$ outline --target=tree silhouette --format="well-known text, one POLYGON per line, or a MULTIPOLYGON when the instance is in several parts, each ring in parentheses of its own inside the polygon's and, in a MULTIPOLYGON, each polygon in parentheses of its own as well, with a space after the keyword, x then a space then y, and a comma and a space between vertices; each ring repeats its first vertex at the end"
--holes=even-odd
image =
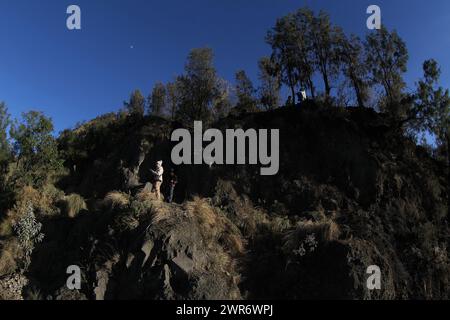
POLYGON ((5 103, 0 101, 0 174, 4 175, 9 161, 11 160, 11 148, 8 139, 7 134, 7 130, 11 122, 9 113, 5 103))
POLYGON ((149 101, 149 113, 154 115, 161 116, 166 108, 166 88, 163 83, 159 82, 157 82, 154 87, 151 94, 148 99, 149 101))
POLYGON ((303 15, 307 23, 309 32, 309 40, 312 46, 312 53, 314 58, 314 62, 323 79, 326 97, 329 98, 331 95, 331 90, 332 86, 331 82, 334 77, 336 77, 339 71, 340 59, 339 61, 338 47, 339 43, 343 36, 342 30, 338 27, 332 25, 328 14, 321 10, 317 17, 309 10, 301 10, 298 15, 303 15))
POLYGON ((177 79, 180 96, 180 103, 177 112, 177 118, 188 126, 192 126, 195 120, 207 122, 211 121, 211 110, 213 103, 220 93, 219 90, 219 83, 215 68, 213 64, 213 51, 209 48, 198 48, 192 50, 188 56, 188 60, 185 66, 185 73, 177 79))
POLYGON ((19 185, 30 185, 39 187, 45 184, 53 172, 59 171, 62 167, 62 161, 60 160, 56 141, 52 135, 53 129, 52 121, 39 111, 30 111, 23 114, 23 121, 12 126, 10 135, 14 141, 13 148, 17 163, 17 170, 15 171, 13 181, 19 185))
POLYGON ((445 89, 438 85, 439 80, 441 73, 438 63, 433 59, 424 61, 423 66, 424 77, 417 84, 414 107, 409 118, 412 127, 416 132, 427 130, 434 134, 437 140, 438 148, 441 152, 442 157, 448 160, 449 156, 450 138, 450 97, 449 90, 445 89))
POLYGON ((372 84, 380 85, 384 88, 385 96, 385 100, 380 105, 381 111, 389 113, 396 117, 403 117, 407 111, 401 102, 405 85, 402 75, 407 71, 408 53, 406 45, 396 31, 389 32, 384 25, 380 30, 376 30, 367 35, 365 44, 366 54, 366 65, 371 69, 372 84))
POLYGON ((280 102, 280 97, 281 77, 276 66, 272 63, 271 59, 267 57, 264 57, 259 60, 258 64, 259 70, 259 79, 261 83, 259 90, 259 101, 262 107, 267 110, 277 108, 280 102))
POLYGON ((144 115, 145 109, 145 99, 140 90, 136 90, 134 91, 133 91, 128 102, 124 102, 124 104, 128 111, 131 115, 136 116, 142 117, 144 115))
POLYGON ((348 80, 353 88, 357 101, 359 107, 364 107, 368 99, 369 93, 368 94, 369 86, 368 69, 365 64, 364 48, 358 36, 352 35, 349 39, 345 36, 340 39, 339 46, 339 55, 341 63, 341 67, 344 75, 348 80))
POLYGON ((244 70, 239 70, 236 74, 236 92, 238 99, 238 104, 237 108, 242 111, 249 112, 254 112, 257 108, 256 101, 254 97, 255 91, 254 87, 251 81, 246 74, 244 70))

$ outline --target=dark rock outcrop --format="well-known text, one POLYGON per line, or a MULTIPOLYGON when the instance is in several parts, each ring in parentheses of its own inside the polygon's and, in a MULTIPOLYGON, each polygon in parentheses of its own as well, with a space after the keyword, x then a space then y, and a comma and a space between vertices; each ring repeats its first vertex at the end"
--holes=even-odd
MULTIPOLYGON (((164 219, 154 221, 130 215, 136 207, 120 211, 91 207, 89 213, 72 221, 46 223, 48 242, 34 255, 44 257, 59 254, 62 262, 54 265, 50 273, 36 257, 33 271, 36 281, 59 283, 46 291, 55 292, 63 282, 56 274, 65 274, 61 266, 81 262, 87 264, 84 294, 90 299, 300 299, 323 298, 354 299, 449 299, 448 190, 448 167, 430 157, 426 152, 404 136, 401 130, 382 115, 367 109, 321 108, 313 104, 307 104, 300 108, 284 108, 269 112, 232 116, 214 124, 215 128, 280 128, 280 172, 275 176, 260 176, 258 166, 179 166, 176 200, 180 203, 196 194, 209 199, 215 217, 221 221, 222 231, 211 237, 205 231, 218 229, 188 213, 205 210, 204 203, 192 212, 178 205, 153 206, 147 216, 167 215, 164 219), (382 289, 373 291, 366 288, 367 268, 376 264, 382 271, 382 289), (243 246, 240 255, 229 249, 243 246)), ((89 198, 100 199, 109 191, 122 190, 134 194, 150 178, 148 170, 156 160, 164 160, 166 168, 170 167, 170 133, 176 125, 161 119, 149 118, 138 124, 127 124, 121 129, 114 127, 114 144, 108 147, 98 142, 87 159, 79 160, 76 171, 67 180, 72 189, 89 198)))

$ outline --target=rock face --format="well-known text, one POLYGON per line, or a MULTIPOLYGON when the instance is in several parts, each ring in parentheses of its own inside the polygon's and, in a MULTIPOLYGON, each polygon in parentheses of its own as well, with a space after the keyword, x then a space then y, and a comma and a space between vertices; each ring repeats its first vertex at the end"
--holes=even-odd
POLYGON ((219 251, 223 250, 218 244, 206 239, 194 217, 195 212, 184 211, 176 206, 170 206, 156 210, 169 210, 161 220, 150 224, 147 229, 139 228, 136 232, 127 252, 123 257, 122 262, 116 265, 114 269, 114 298, 123 299, 240 299, 237 283, 233 283, 232 275, 221 269, 227 267, 210 258, 211 250, 219 251), (203 281, 206 277, 210 281, 203 281))
POLYGON ((280 128, 280 170, 278 175, 264 177, 259 174, 260 166, 181 166, 176 169, 179 179, 175 200, 183 205, 156 202, 147 187, 138 192, 149 179, 148 170, 157 159, 170 164, 170 132, 176 125, 159 119, 149 118, 138 124, 109 125, 112 141, 105 145, 97 141, 87 157, 73 160, 78 169, 63 183, 90 199, 89 210, 73 219, 54 218, 44 222, 45 239, 33 255, 29 278, 47 296, 64 297, 65 267, 74 264, 81 265, 83 272, 82 296, 91 299, 417 299, 449 299, 450 283, 448 208, 448 169, 410 141, 383 116, 366 109, 326 109, 312 104, 297 108, 284 108, 270 112, 231 117, 213 125, 217 128, 280 128), (381 269, 381 290, 369 290, 367 268, 374 265, 381 269), (100 200, 112 190, 123 190, 116 204, 100 200))
POLYGON ((55 299, 71 299, 75 297, 99 300, 120 299, 240 299, 241 295, 238 285, 238 272, 234 262, 241 253, 240 246, 229 246, 230 240, 241 242, 241 234, 220 210, 214 209, 207 200, 197 199, 184 205, 168 204, 156 200, 153 194, 144 189, 130 201, 104 204, 99 202, 97 211, 69 220, 61 220, 43 224, 49 238, 64 237, 66 240, 55 246, 44 243, 36 250, 29 274, 33 279, 33 285, 40 288, 45 295, 55 299), (78 265, 83 270, 81 291, 73 293, 65 287, 65 268, 70 265, 78 265), (49 264, 45 257, 58 257, 56 264, 49 264))

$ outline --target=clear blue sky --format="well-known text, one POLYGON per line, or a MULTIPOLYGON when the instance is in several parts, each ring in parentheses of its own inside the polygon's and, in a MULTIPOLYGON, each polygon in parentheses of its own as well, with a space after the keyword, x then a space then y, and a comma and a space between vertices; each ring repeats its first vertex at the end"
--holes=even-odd
POLYGON ((324 9, 329 12, 334 23, 341 25, 346 31, 361 34, 366 33, 367 5, 376 4, 381 7, 383 22, 390 28, 395 28, 408 44, 410 59, 407 81, 411 87, 421 74, 421 63, 432 56, 440 62, 443 73, 443 85, 450 88, 450 0, 379 0, 375 1, 357 0, 260 0, 249 1, 237 0, 76 0, 0 0, 0 99, 5 101, 14 117, 25 111, 34 109, 43 111, 54 120, 56 132, 72 126, 78 121, 88 120, 100 114, 118 110, 133 89, 138 88, 147 96, 156 80, 168 81, 181 72, 189 50, 194 47, 209 46, 213 48, 216 56, 215 63, 220 75, 228 80, 233 81, 235 70, 244 68, 253 80, 257 80, 257 61, 261 56, 270 54, 270 48, 263 42, 267 30, 274 25, 276 18, 305 5, 317 10, 324 9), (71 4, 80 5, 82 12, 82 31, 69 31, 66 27, 66 8, 71 4))

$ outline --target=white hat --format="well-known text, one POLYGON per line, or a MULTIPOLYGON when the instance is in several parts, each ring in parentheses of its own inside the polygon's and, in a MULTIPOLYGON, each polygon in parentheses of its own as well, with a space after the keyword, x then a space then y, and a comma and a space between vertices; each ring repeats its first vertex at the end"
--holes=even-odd
POLYGON ((157 160, 157 165, 162 166, 163 162, 162 160, 158 161, 157 160))

